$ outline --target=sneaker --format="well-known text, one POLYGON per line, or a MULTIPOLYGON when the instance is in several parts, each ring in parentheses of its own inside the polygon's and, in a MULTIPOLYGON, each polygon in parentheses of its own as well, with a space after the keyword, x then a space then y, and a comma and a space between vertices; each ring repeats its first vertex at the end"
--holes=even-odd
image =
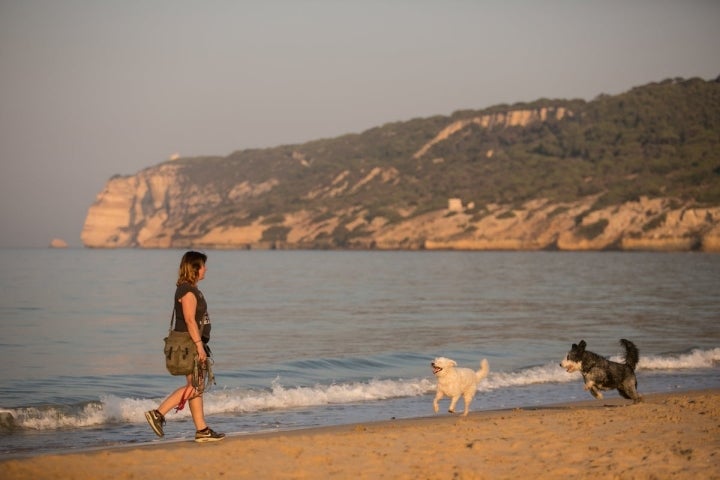
POLYGON ((221 440, 225 437, 225 433, 218 433, 214 431, 208 427, 203 430, 197 431, 195 435, 195 442, 206 442, 217 441, 221 440))
POLYGON ((155 410, 150 410, 152 411, 145 412, 145 416, 148 422, 155 433, 160 437, 164 436, 163 426, 166 422, 164 417, 159 411, 155 410))

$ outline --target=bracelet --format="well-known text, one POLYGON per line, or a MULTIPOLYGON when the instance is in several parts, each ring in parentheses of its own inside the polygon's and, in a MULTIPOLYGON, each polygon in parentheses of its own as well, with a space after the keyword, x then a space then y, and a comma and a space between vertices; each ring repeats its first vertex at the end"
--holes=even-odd
POLYGON ((198 343, 203 343, 200 341, 196 341, 193 343, 197 344, 198 343))

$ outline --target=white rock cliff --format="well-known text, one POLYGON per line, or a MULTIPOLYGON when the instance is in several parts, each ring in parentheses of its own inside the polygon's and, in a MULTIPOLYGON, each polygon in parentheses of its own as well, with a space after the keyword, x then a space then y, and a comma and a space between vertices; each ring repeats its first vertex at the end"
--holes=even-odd
MULTIPOLYGON (((384 249, 538 250, 551 249, 574 251, 583 250, 720 251, 720 207, 698 208, 665 198, 646 199, 592 211, 587 214, 595 199, 591 198, 576 202, 559 204, 540 199, 525 204, 520 208, 492 204, 473 209, 444 209, 416 216, 410 211, 398 212, 402 219, 391 222, 378 216, 368 223, 363 208, 336 212, 317 221, 309 211, 282 212, 283 221, 278 225, 288 232, 283 242, 267 242, 262 235, 269 227, 261 218, 246 225, 225 225, 217 221, 216 209, 220 204, 220 195, 210 189, 203 191, 189 182, 174 164, 164 164, 130 176, 118 176, 110 179, 89 210, 81 236, 84 246, 96 248, 322 248, 326 245, 319 240, 330 236, 341 219, 353 218, 348 226, 354 229, 362 225, 367 235, 355 237, 346 248, 384 249)), ((244 180, 232 189, 232 197, 237 199, 271 190, 276 182, 253 185, 244 180)), ((393 172, 372 171, 372 176, 383 175, 389 183, 394 180, 393 172)), ((356 185, 344 185, 341 190, 352 190, 356 185)), ((328 187, 326 195, 338 194, 328 187)))

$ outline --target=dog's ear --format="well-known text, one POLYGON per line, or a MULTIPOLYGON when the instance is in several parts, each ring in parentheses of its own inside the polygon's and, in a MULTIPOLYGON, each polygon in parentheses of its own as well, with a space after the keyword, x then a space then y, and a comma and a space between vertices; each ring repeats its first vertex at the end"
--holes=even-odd
POLYGON ((586 346, 586 342, 583 340, 581 340, 578 346, 579 348, 584 350, 586 346))

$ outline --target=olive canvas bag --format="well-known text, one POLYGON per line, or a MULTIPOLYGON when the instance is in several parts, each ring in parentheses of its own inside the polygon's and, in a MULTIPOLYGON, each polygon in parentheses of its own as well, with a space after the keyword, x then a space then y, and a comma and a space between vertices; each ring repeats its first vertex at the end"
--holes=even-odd
POLYGON ((164 352, 167 370, 172 375, 188 375, 193 374, 196 369, 198 359, 197 350, 189 332, 183 332, 175 331, 173 326, 175 318, 175 309, 173 308, 168 336, 164 340, 164 352))

